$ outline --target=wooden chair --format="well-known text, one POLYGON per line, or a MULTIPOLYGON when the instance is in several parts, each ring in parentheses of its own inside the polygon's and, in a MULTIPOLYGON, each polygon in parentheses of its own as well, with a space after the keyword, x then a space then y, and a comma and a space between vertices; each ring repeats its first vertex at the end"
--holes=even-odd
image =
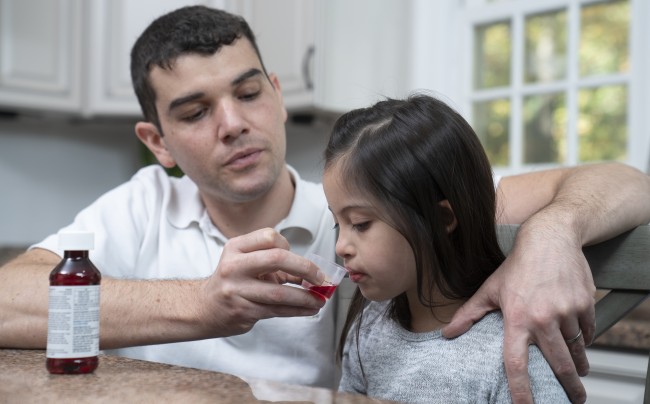
MULTIPOLYGON (((596 337, 601 335, 638 305, 650 295, 650 225, 643 225, 609 240, 583 249, 593 274, 594 282, 597 288, 610 291, 596 303, 596 337)), ((498 232, 500 245, 506 254, 511 250, 518 226, 514 225, 498 225, 498 232)), ((644 403, 650 404, 650 360, 646 378, 644 403)))

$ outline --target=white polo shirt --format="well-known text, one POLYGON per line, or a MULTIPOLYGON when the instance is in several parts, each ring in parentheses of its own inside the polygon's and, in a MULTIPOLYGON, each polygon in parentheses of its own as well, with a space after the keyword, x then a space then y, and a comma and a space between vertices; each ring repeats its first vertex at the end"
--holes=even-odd
MULTIPOLYGON (((161 167, 155 165, 140 169, 130 181, 108 192, 78 214, 72 224, 60 230, 89 230, 95 232, 95 248, 89 256, 104 276, 131 279, 192 279, 209 277, 215 270, 227 239, 212 223, 200 198, 197 187, 188 177, 170 178, 161 167)), ((224 372, 240 376, 327 387, 335 387, 335 299, 331 300, 315 317, 276 318, 259 321, 250 332, 237 336, 196 341, 110 350, 106 353, 140 359, 224 372)), ((321 185, 301 180, 297 172, 289 167, 296 184, 294 201, 288 216, 274 228, 289 240, 292 252, 302 255, 310 251, 334 260, 335 240, 334 224, 321 185)), ((56 235, 52 235, 33 247, 48 249, 62 256, 62 251, 58 250, 56 235)))

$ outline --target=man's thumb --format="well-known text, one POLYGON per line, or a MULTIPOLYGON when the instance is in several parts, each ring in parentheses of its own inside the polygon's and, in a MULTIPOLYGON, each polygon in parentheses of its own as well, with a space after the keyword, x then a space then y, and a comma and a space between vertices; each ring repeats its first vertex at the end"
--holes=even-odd
POLYGON ((497 308, 490 300, 488 294, 481 289, 458 309, 454 315, 450 323, 442 329, 442 335, 446 338, 454 338, 463 334, 469 330, 473 324, 489 312, 497 308))

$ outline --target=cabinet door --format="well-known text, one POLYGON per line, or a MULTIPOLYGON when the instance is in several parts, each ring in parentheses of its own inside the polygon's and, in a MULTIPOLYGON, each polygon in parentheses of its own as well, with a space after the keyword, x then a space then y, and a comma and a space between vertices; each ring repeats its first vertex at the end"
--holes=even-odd
POLYGON ((385 97, 403 97, 408 91, 411 63, 411 28, 410 19, 413 12, 413 1, 397 0, 329 0, 317 2, 316 11, 318 17, 316 67, 316 86, 315 103, 318 108, 336 112, 344 112, 354 108, 365 107, 385 97))
POLYGON ((77 111, 81 104, 79 75, 80 71, 81 43, 81 1, 77 0, 0 0, 0 108, 17 109, 41 109, 57 111, 77 111))
POLYGON ((122 0, 97 0, 89 3, 90 24, 87 28, 90 36, 87 50, 88 55, 86 68, 89 79, 89 101, 82 112, 86 115, 110 115, 141 116, 141 111, 133 90, 130 75, 130 51, 136 39, 153 20, 163 14, 186 5, 211 3, 207 1, 177 0, 140 0, 136 1, 122 0))
POLYGON ((292 109, 311 106, 313 102, 312 91, 312 63, 314 48, 314 0, 242 0, 230 2, 232 9, 247 20, 255 34, 265 67, 269 73, 275 73, 279 79, 286 107, 292 109))
POLYGON ((132 88, 129 69, 131 48, 136 39, 151 21, 162 14, 185 5, 200 4, 227 10, 244 16, 258 36, 258 42, 266 67, 279 76, 286 104, 290 108, 298 103, 311 102, 309 86, 304 78, 303 68, 307 52, 313 41, 312 20, 313 0, 246 0, 242 1, 226 0, 140 0, 136 1, 120 0, 100 0, 91 3, 89 32, 90 36, 88 68, 90 95, 90 102, 85 105, 84 115, 114 115, 139 116, 141 112, 132 88))

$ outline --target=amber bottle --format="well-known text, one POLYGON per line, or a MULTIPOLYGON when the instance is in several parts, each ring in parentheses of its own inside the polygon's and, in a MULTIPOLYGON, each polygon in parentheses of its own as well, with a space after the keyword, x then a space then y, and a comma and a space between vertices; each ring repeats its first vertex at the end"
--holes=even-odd
POLYGON ((50 272, 50 278, 46 367, 49 372, 55 374, 80 374, 93 372, 98 367, 99 339, 99 301, 101 274, 89 258, 89 250, 94 249, 94 234, 90 232, 68 232, 59 234, 59 248, 64 250, 64 256, 60 263, 50 272))

